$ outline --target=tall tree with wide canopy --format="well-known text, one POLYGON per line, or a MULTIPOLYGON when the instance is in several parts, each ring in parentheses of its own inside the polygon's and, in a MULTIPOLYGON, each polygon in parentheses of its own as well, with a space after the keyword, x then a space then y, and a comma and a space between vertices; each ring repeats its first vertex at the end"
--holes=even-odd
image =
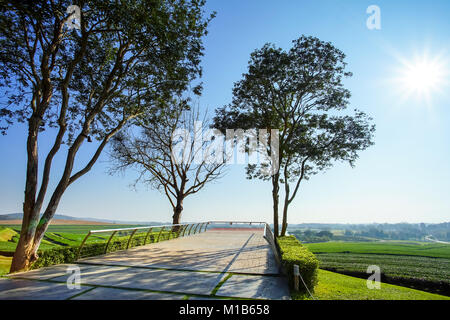
POLYGON ((110 139, 121 130, 124 125, 142 116, 155 122, 172 96, 181 94, 192 80, 201 75, 200 60, 203 49, 202 40, 211 16, 204 18, 204 0, 136 0, 116 1, 94 0, 90 1, 37 0, 24 2, 16 1, 2 2, 0 12, 0 82, 3 98, 0 113, 1 129, 4 134, 15 121, 27 124, 27 163, 22 227, 18 244, 12 261, 11 272, 28 269, 37 258, 37 251, 45 232, 57 209, 64 192, 72 183, 91 170, 110 139), (45 158, 42 169, 38 164, 38 143, 41 132, 50 129, 48 134, 54 134, 52 145, 45 158), (97 142, 97 147, 90 160, 84 164, 77 162, 77 154, 86 140, 97 142), (52 172, 52 162, 57 153, 65 153, 65 165, 61 172, 52 172), (79 30, 68 24, 76 11, 66 10, 71 4, 80 8, 79 30), (55 189, 49 193, 50 174, 58 176, 55 189), (44 202, 48 203, 41 217, 44 202), (82 168, 74 173, 74 167, 82 168))
MULTIPOLYGON (((247 165, 247 179, 257 178, 272 181, 272 191, 274 227, 274 235, 279 236, 279 206, 280 184, 285 184, 285 194, 281 235, 286 233, 288 208, 298 192, 301 181, 307 179, 312 175, 331 166, 337 160, 347 161, 352 165, 358 157, 358 152, 372 145, 374 126, 370 124, 371 119, 364 113, 357 110, 352 114, 344 113, 349 104, 350 92, 343 85, 343 78, 352 76, 350 72, 345 71, 345 54, 328 42, 324 42, 314 37, 302 36, 293 42, 293 47, 287 52, 268 43, 251 54, 248 70, 240 81, 236 82, 233 89, 233 99, 231 104, 218 109, 214 121, 216 127, 222 130, 229 128, 239 128, 280 129, 278 157, 279 170, 272 175, 264 174, 260 165, 247 165), (289 184, 294 182, 293 191, 289 184)), ((270 153, 269 146, 266 151, 270 153)))

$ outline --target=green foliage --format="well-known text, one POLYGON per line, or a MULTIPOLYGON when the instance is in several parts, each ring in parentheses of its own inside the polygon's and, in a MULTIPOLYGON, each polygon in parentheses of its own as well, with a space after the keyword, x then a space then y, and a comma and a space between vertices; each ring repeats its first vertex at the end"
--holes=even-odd
POLYGON ((17 235, 17 231, 16 233, 13 229, 2 227, 0 227, 0 241, 10 241, 13 237, 17 235))
POLYGON ((305 234, 310 236, 312 231, 333 230, 333 240, 358 241, 365 241, 377 239, 390 240, 400 240, 429 241, 425 238, 429 236, 441 241, 450 241, 450 223, 424 224, 426 223, 394 223, 390 224, 386 223, 358 224, 318 224, 311 223, 307 224, 295 224, 288 227, 289 233, 296 235, 299 240, 303 242, 317 242, 306 240, 305 234))
POLYGON ((284 184, 284 199, 282 229, 283 236, 287 225, 288 207, 296 196, 302 181, 308 179, 319 172, 331 168, 336 161, 348 162, 352 167, 359 156, 359 152, 373 145, 373 137, 375 130, 372 119, 363 112, 356 110, 351 115, 343 112, 349 105, 350 91, 344 87, 343 79, 352 75, 346 69, 345 54, 331 44, 314 37, 302 36, 293 42, 292 48, 286 51, 271 44, 266 44, 260 49, 255 50, 251 55, 248 68, 242 79, 234 84, 232 103, 216 110, 214 121, 215 128, 225 131, 225 129, 244 129, 259 128, 279 130, 278 146, 271 142, 264 149, 271 161, 262 161, 258 164, 250 164, 246 167, 247 179, 271 180, 274 212, 274 233, 278 237, 278 209, 280 184, 284 184), (270 165, 272 170, 267 170, 270 165))
POLYGON ((450 259, 450 245, 444 244, 412 242, 407 242, 388 241, 384 242, 335 242, 313 243, 305 244, 313 253, 359 253, 382 254, 409 255, 450 259))
POLYGON ((367 278, 367 266, 376 265, 380 266, 382 274, 382 281, 427 291, 450 295, 450 245, 413 242, 377 242, 363 243, 330 242, 326 243, 305 244, 319 259, 321 268, 328 270, 358 277, 367 278))
MULTIPOLYGON (((56 264, 68 263, 72 263, 76 261, 80 247, 79 245, 70 245, 72 246, 57 247, 46 250, 39 250, 38 254, 39 256, 38 260, 33 264, 32 269, 36 269, 56 264)), ((101 255, 105 253, 106 244, 105 240, 100 242, 96 242, 86 243, 83 247, 80 253, 80 258, 96 256, 101 255)), ((129 238, 129 236, 119 236, 112 239, 108 247, 107 253, 127 249, 129 238)), ((158 241, 162 241, 176 238, 179 234, 168 231, 163 231, 160 235, 160 231, 149 233, 146 244, 153 243, 158 241)), ((146 232, 141 232, 134 235, 130 243, 129 248, 144 245, 146 235, 146 232)))
MULTIPOLYGON (((60 246, 79 246, 89 231, 94 230, 106 229, 111 228, 111 225, 50 225, 38 250, 44 251, 59 247, 60 246)), ((20 232, 21 225, 10 225, 6 226, 0 226, 1 230, 11 230, 16 233, 7 241, 0 241, 0 252, 7 253, 13 253, 16 249, 19 238, 18 232, 20 232)), ((107 234, 93 234, 88 238, 87 243, 94 243, 98 242, 105 243, 110 236, 107 234)), ((136 225, 114 225, 114 228, 127 228, 136 227, 136 225)), ((154 229, 155 232, 160 229, 154 229)), ((121 236, 119 233, 117 236, 121 236)))
MULTIPOLYGON (((0 102, 0 133, 4 134, 11 125, 18 122, 27 124, 27 163, 24 208, 24 221, 28 221, 26 238, 16 250, 22 254, 16 256, 18 263, 12 264, 17 268, 34 254, 52 219, 67 187, 90 171, 112 137, 125 127, 133 125, 138 118, 145 119, 149 124, 157 122, 171 100, 182 95, 202 75, 203 38, 207 33, 207 27, 214 15, 204 16, 205 0, 133 0, 115 1, 93 0, 76 2, 80 10, 79 28, 71 30, 65 24, 71 16, 65 10, 73 2, 69 0, 9 1, 0 3, 0 87, 3 98, 0 102), (40 174, 39 155, 35 152, 40 140, 39 132, 50 129, 53 136, 50 150, 44 154, 45 163, 40 174), (63 172, 57 173, 60 178, 52 192, 48 189, 53 172, 52 162, 59 154, 67 152, 63 172), (84 144, 96 140, 92 158, 81 168, 77 163, 77 154, 84 144), (32 245, 32 250, 25 250, 26 245, 32 245), (52 194, 46 200, 48 190, 52 194), (79 166, 79 172, 72 171, 79 166)), ((201 91, 201 84, 192 90, 198 95, 201 91)))
MULTIPOLYGON (((449 300, 450 298, 445 296, 430 293, 403 287, 389 284, 381 283, 381 290, 372 289, 374 290, 367 289, 366 279, 361 279, 323 270, 319 270, 318 275, 318 285, 316 286, 314 296, 320 300, 449 300)), ((293 294, 293 299, 303 300, 306 296, 303 294, 293 294)))
POLYGON ((450 284, 450 259, 412 256, 394 255, 370 254, 334 253, 322 253, 316 255, 320 262, 321 268, 343 273, 350 272, 360 273, 366 275, 366 270, 369 265, 379 265, 383 274, 392 277, 401 278, 405 278, 438 282, 443 281, 450 284))
MULTIPOLYGON (((307 286, 310 291, 313 291, 315 286, 317 283, 317 271, 319 264, 319 262, 313 253, 312 253, 293 236, 288 236, 284 237, 278 237, 277 242, 279 246, 281 254, 282 266, 284 270, 288 275, 289 283, 292 289, 294 281, 293 271, 294 265, 298 265, 300 273, 307 286)), ((300 280, 300 291, 303 292, 306 290, 300 280)))
POLYGON ((12 257, 8 257, 0 255, 0 276, 1 276, 8 273, 9 271, 12 259, 12 257))
MULTIPOLYGON (((49 225, 47 231, 47 232, 60 233, 58 234, 65 233, 74 235, 78 234, 82 237, 91 230, 96 230, 116 228, 126 228, 139 227, 143 225, 116 224, 112 225, 110 224, 100 225, 80 225, 76 224, 72 225, 68 224, 66 225, 49 225)), ((15 230, 15 231, 20 233, 21 225, 4 225, 10 228, 15 230)))
MULTIPOLYGON (((15 236, 12 240, 14 241, 0 241, 0 252, 14 252, 16 249, 18 240, 18 236, 15 236)), ((40 245, 40 250, 46 250, 51 249, 57 246, 57 245, 51 243, 45 240, 43 240, 40 245)))
POLYGON ((325 242, 329 241, 334 238, 334 236, 331 232, 327 231, 319 231, 321 232, 310 230, 309 229, 304 231, 297 230, 293 231, 289 231, 290 234, 293 235, 299 240, 304 243, 311 242, 317 243, 318 242, 325 242))
POLYGON ((68 0, 1 3, 0 12, 0 87, 5 91, 4 107, 0 107, 1 132, 5 133, 7 128, 15 121, 24 122, 29 119, 32 113, 41 118, 40 128, 57 127, 63 122, 66 126, 68 143, 73 142, 84 123, 90 128, 90 133, 100 140, 123 119, 148 111, 147 107, 161 107, 167 99, 184 91, 190 82, 201 75, 200 59, 203 54, 203 38, 207 33, 207 26, 214 15, 204 16, 205 1, 163 0, 142 0, 112 1, 94 0, 75 3, 80 7, 81 15, 80 30, 68 31, 64 25, 67 17, 66 8, 73 3, 68 0), (83 120, 92 116, 92 122, 83 120), (30 106, 33 100, 34 111, 30 106))
POLYGON ((38 251, 39 259, 32 265, 31 269, 36 269, 52 265, 66 263, 71 263, 75 262, 77 255, 79 247, 72 246, 70 247, 59 247, 43 251, 41 250, 38 251))
MULTIPOLYGON (((338 114, 349 106, 350 91, 343 86, 343 79, 352 75, 346 71, 345 54, 331 44, 314 37, 302 36, 293 42, 293 46, 288 52, 271 44, 267 44, 252 52, 247 73, 243 74, 243 79, 234 84, 232 103, 217 110, 214 120, 216 128, 223 130, 229 128, 271 128, 280 130, 279 149, 279 165, 284 174, 282 182, 297 181, 311 176, 331 166, 334 161, 339 160, 348 162, 352 165, 358 157, 358 152, 367 148, 373 144, 374 126, 370 124, 371 118, 356 109, 352 116, 338 114)), ((247 178, 270 179, 270 175, 262 174, 256 165, 247 167, 247 178)))

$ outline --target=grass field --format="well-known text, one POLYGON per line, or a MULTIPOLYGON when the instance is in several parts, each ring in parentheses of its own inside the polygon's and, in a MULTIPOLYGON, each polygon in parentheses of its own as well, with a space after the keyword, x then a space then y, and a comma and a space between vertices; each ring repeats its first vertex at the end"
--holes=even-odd
MULTIPOLYGON (((104 225, 98 224, 92 225, 88 224, 84 225, 74 224, 76 225, 50 225, 47 230, 47 232, 57 232, 76 233, 80 234, 81 233, 87 234, 90 230, 111 229, 123 228, 136 227, 137 225, 106 224, 104 225)), ((4 227, 5 228, 9 228, 19 232, 22 226, 18 224, 12 224, 10 225, 0 225, 0 228, 4 227)))
POLYGON ((380 241, 378 242, 335 242, 311 243, 303 244, 316 254, 320 262, 320 268, 331 271, 363 278, 367 278, 367 268, 371 265, 380 266, 383 281, 404 286, 441 294, 450 295, 450 245, 407 241, 380 241))
POLYGON ((0 254, 0 276, 8 273, 10 268, 12 257, 8 257, 2 256, 0 254))
POLYGON ((368 265, 376 265, 380 267, 383 274, 387 276, 398 278, 417 279, 438 282, 450 279, 450 259, 409 256, 402 256, 375 254, 357 254, 327 253, 322 254, 316 254, 322 268, 331 269, 337 272, 357 272, 365 275, 368 265))
MULTIPOLYGON (((319 269, 318 278, 318 284, 315 288, 314 296, 320 300, 450 300, 449 297, 389 284, 381 283, 381 289, 367 289, 366 280, 319 269)), ((294 296, 293 299, 306 299, 305 295, 294 296)))
POLYGON ((9 228, 3 227, 0 226, 0 241, 9 241, 18 233, 14 231, 15 230, 9 228))
POLYGON ((389 254, 398 255, 421 256, 426 257, 445 258, 450 259, 450 245, 444 244, 426 243, 422 242, 388 241, 383 242, 379 241, 380 242, 333 242, 311 243, 304 243, 313 253, 352 253, 389 254))
MULTIPOLYGON (((47 250, 59 246, 72 246, 80 245, 86 235, 91 230, 109 229, 128 228, 137 226, 135 225, 113 225, 109 224, 107 225, 50 225, 40 246, 40 250, 47 250)), ((16 247, 21 226, 22 225, 4 225, 0 227, 0 252, 14 252, 16 247)), ((100 242, 107 240, 110 234, 93 234, 88 238, 87 243, 100 242)), ((125 235, 125 233, 118 233, 117 236, 125 235)))
MULTIPOLYGON (((58 247, 73 246, 79 246, 87 234, 91 230, 128 228, 137 227, 136 225, 111 225, 113 224, 101 225, 97 224, 91 225, 84 225, 76 224, 74 225, 63 224, 59 225, 50 225, 39 247, 40 250, 47 250, 58 247)), ((19 236, 21 225, 16 225, 11 224, 7 225, 0 225, 0 275, 8 273, 11 262, 11 257, 16 248, 19 236)), ((88 238, 87 243, 104 243, 105 245, 111 234, 111 232, 107 233, 93 234, 88 238)), ((120 231, 115 234, 113 241, 120 240, 127 240, 132 231, 120 231)), ((158 238, 160 228, 154 228, 149 236, 148 243, 158 238)), ((161 240, 165 240, 171 236, 170 229, 161 233, 161 240)), ((133 239, 145 236, 148 230, 144 230, 136 232, 133 239)))

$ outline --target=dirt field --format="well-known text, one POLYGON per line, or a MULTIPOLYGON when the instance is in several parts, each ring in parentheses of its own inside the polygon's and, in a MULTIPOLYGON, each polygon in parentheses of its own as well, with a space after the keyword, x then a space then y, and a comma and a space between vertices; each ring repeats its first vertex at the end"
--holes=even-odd
MULTIPOLYGON (((53 225, 113 225, 112 223, 100 222, 91 221, 77 220, 73 220, 55 219, 57 220, 52 220, 50 224, 53 225)), ((22 222, 22 220, 0 220, 0 225, 20 225, 22 222)))

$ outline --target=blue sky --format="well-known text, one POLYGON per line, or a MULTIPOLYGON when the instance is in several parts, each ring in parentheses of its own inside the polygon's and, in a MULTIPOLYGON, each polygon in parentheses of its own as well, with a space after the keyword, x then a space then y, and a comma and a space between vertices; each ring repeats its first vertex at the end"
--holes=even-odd
MULTIPOLYGON (((339 163, 329 170, 304 183, 289 212, 289 223, 315 222, 330 223, 410 222, 441 222, 450 220, 450 107, 449 82, 439 84, 440 92, 431 93, 431 102, 416 95, 404 96, 400 85, 393 81, 404 68, 401 61, 412 62, 416 56, 440 57, 442 70, 448 73, 450 66, 450 2, 446 0, 438 1, 370 1, 354 0, 314 1, 210 0, 207 5, 207 11, 217 10, 217 16, 212 22, 205 42, 204 73, 204 93, 200 101, 202 107, 213 110, 230 102, 232 86, 246 70, 250 52, 269 42, 288 50, 293 40, 304 34, 318 37, 333 44, 347 54, 348 70, 355 75, 345 83, 352 93, 351 108, 359 108, 372 116, 377 126, 375 145, 361 154, 355 168, 339 163), (381 8, 381 30, 369 30, 366 26, 366 7, 375 4, 381 8)), ((135 176, 134 172, 113 176, 107 174, 108 156, 104 154, 91 172, 69 187, 61 202, 58 212, 79 217, 94 217, 120 220, 169 221, 172 213, 167 199, 156 191, 141 185, 135 190, 129 186, 135 176)), ((185 201, 182 221, 221 220, 259 220, 272 221, 271 183, 246 180, 242 164, 228 167, 228 175, 185 201)), ((10 130, 7 136, 0 136, 0 213, 21 212, 26 163, 25 150, 25 126, 17 125, 10 130)), ((43 134, 40 149, 42 155, 47 150, 52 132, 43 134)), ((62 166, 63 154, 55 159, 53 179, 58 178, 58 171, 62 166)), ((87 145, 80 155, 80 160, 86 160, 94 147, 87 145)))

